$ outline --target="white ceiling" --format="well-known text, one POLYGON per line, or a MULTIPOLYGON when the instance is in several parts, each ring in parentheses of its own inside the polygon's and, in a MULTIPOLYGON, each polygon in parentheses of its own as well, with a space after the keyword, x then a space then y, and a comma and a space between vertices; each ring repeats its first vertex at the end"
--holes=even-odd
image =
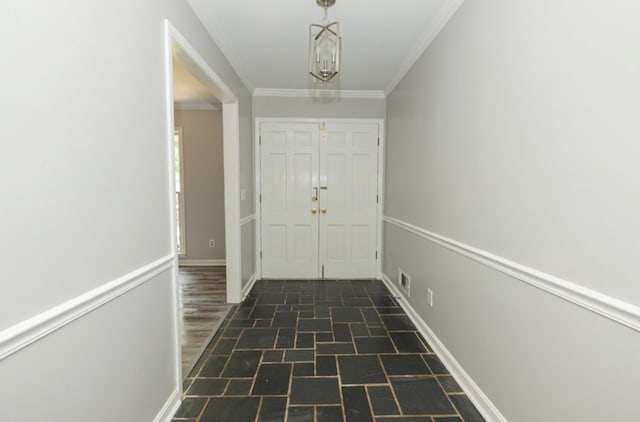
POLYGON ((182 108, 211 109, 219 108, 221 104, 219 100, 213 95, 213 93, 201 83, 186 69, 175 60, 173 62, 173 86, 174 102, 177 107, 182 108))
MULTIPOLYGON (((299 90, 322 88, 322 84, 312 83, 308 73, 308 24, 322 22, 323 11, 314 0, 273 0, 267 1, 245 0, 187 0, 237 72, 251 91, 292 89, 299 90)), ((390 92, 461 4, 463 0, 336 0, 336 4, 329 9, 329 21, 340 21, 342 40, 342 61, 338 84, 328 87, 332 89, 390 92)))

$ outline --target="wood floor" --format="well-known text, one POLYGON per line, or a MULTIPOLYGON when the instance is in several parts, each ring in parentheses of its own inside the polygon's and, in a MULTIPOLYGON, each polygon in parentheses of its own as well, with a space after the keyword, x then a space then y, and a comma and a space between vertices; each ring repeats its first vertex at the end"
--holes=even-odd
POLYGON ((180 298, 182 361, 182 370, 185 377, 210 340, 214 332, 219 326, 230 308, 226 301, 226 267, 180 267, 178 276, 181 291, 180 298))

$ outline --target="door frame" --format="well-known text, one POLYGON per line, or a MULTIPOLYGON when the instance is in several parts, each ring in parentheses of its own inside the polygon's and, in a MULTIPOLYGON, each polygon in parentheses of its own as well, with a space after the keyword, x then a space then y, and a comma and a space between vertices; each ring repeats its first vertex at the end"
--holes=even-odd
POLYGON ((173 26, 169 20, 165 18, 164 25, 165 46, 164 50, 166 131, 167 137, 165 146, 168 152, 168 163, 167 167, 169 186, 168 205, 170 246, 173 259, 171 275, 173 291, 173 313, 175 341, 174 345, 176 380, 181 392, 183 382, 181 366, 180 305, 178 270, 178 254, 175 249, 176 225, 174 151, 174 123, 173 60, 179 63, 209 89, 220 101, 223 107, 224 190, 225 206, 225 241, 227 273, 226 277, 227 285, 226 294, 228 303, 238 303, 242 300, 241 272, 240 192, 239 153, 239 100, 207 62, 180 32, 173 26))
POLYGON ((254 119, 254 143, 253 147, 254 163, 254 207, 256 219, 255 244, 255 257, 256 279, 262 278, 262 261, 260 256, 261 252, 262 215, 260 204, 260 196, 262 191, 261 176, 261 161, 260 138, 261 134, 260 127, 262 123, 315 123, 319 124, 324 122, 328 124, 333 123, 347 124, 352 123, 356 124, 373 123, 378 124, 380 143, 378 153, 378 188, 379 200, 377 206, 377 219, 376 223, 377 233, 377 246, 378 256, 376 266, 376 272, 378 280, 382 278, 383 244, 384 181, 385 135, 385 119, 336 118, 295 118, 277 117, 261 118, 259 117, 254 119))

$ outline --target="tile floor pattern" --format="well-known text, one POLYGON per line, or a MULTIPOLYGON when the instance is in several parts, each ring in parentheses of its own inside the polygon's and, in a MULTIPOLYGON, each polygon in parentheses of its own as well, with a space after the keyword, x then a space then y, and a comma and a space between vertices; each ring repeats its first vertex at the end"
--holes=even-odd
POLYGON ((172 421, 227 422, 473 422, 484 420, 416 329, 381 281, 258 281, 244 302, 234 307, 194 368, 185 381, 183 402, 172 421))

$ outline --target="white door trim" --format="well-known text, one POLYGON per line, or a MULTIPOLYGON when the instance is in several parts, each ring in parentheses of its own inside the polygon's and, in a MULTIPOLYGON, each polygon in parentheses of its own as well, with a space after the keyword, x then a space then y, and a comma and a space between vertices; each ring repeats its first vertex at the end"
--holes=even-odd
POLYGON ((179 31, 165 18, 165 50, 164 54, 167 134, 166 147, 168 151, 168 163, 167 167, 169 184, 168 209, 170 233, 169 245, 172 245, 173 264, 172 273, 173 298, 174 340, 176 381, 181 394, 183 381, 181 370, 180 317, 179 310, 178 255, 174 248, 176 235, 175 178, 173 168, 174 98, 173 91, 173 60, 181 64, 213 93, 223 103, 223 132, 225 192, 225 235, 227 274, 227 302, 238 303, 241 299, 241 255, 239 171, 239 120, 238 99, 217 74, 179 31))
POLYGON ((255 258, 256 278, 262 278, 262 264, 260 256, 261 248, 261 239, 262 219, 260 203, 260 195, 262 191, 261 180, 260 149, 260 125, 263 123, 320 123, 324 122, 329 123, 373 123, 378 124, 380 141, 378 161, 378 184, 379 200, 377 206, 377 247, 378 255, 376 267, 378 280, 382 278, 382 261, 383 255, 382 246, 383 226, 384 178, 385 134, 384 119, 331 118, 282 118, 278 117, 262 118, 259 117, 254 119, 254 187, 254 207, 256 214, 255 258))
POLYGON ((377 223, 378 227, 377 246, 378 255, 377 264, 377 278, 381 280, 383 276, 383 259, 384 255, 383 250, 383 238, 384 234, 383 230, 384 210, 384 200, 385 187, 384 183, 385 155, 385 150, 386 143, 384 119, 379 119, 379 135, 378 178, 378 186, 379 198, 377 212, 378 210, 378 218, 377 223))

